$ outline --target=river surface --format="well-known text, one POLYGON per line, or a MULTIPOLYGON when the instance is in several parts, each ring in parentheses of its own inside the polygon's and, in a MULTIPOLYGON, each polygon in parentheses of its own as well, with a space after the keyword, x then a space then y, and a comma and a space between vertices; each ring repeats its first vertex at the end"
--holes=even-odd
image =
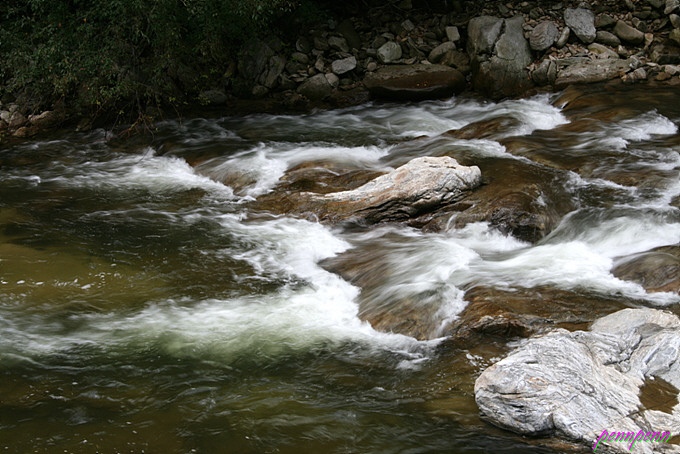
POLYGON ((434 332, 425 340, 376 330, 359 316, 359 288, 319 264, 330 257, 374 254, 380 262, 368 300, 385 305, 393 298, 425 296, 442 323, 455 319, 468 303, 465 290, 475 286, 535 292, 539 303, 548 288, 622 301, 624 306, 664 307, 677 313, 679 298, 675 293, 646 293, 640 285, 615 278, 609 271, 619 258, 680 241, 680 210, 674 206, 680 191, 680 91, 674 88, 600 88, 493 103, 468 97, 406 105, 376 104, 298 115, 260 115, 161 122, 147 143, 110 141, 106 130, 63 134, 0 147, 0 453, 561 453, 554 439, 526 439, 480 421, 471 388, 482 369, 508 352, 514 342, 491 341, 453 349, 438 348, 445 341, 434 332), (308 161, 336 163, 350 169, 388 171, 424 153, 474 159, 509 159, 554 169, 575 207, 547 237, 532 245, 478 223, 433 234, 400 225, 348 230, 255 208, 254 199, 273 190, 286 170, 308 161), (481 138, 464 140, 440 134, 476 122, 495 119, 500 126, 481 138))

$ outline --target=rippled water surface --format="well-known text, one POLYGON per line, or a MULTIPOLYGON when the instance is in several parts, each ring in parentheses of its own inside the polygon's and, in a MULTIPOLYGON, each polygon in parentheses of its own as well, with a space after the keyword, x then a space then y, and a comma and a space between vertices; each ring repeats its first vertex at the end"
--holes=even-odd
POLYGON ((675 89, 595 89, 494 104, 469 98, 407 105, 378 104, 299 115, 255 115, 242 118, 190 119, 161 123, 151 142, 140 145, 110 141, 103 129, 84 134, 64 134, 0 148, 0 452, 327 453, 553 453, 573 448, 550 439, 526 439, 491 427, 479 419, 472 389, 479 372, 511 347, 497 339, 451 350, 434 328, 427 340, 376 330, 359 316, 360 289, 319 264, 340 254, 375 262, 376 275, 361 296, 363 304, 380 306, 405 297, 434 307, 435 325, 455 319, 467 304, 466 289, 482 286, 513 292, 550 288, 623 301, 624 305, 675 308, 680 298, 675 293, 647 293, 640 285, 615 278, 610 271, 619 258, 680 241, 680 211, 675 207, 680 190, 680 93, 675 89), (574 208, 548 236, 532 246, 479 222, 432 234, 397 225, 350 231, 254 208, 254 199, 273 190, 287 169, 305 162, 332 162, 349 169, 387 171, 417 156, 447 154, 465 160, 518 160, 557 175, 552 183, 565 189, 574 208), (492 119, 498 126, 473 139, 458 139, 441 133, 492 119))

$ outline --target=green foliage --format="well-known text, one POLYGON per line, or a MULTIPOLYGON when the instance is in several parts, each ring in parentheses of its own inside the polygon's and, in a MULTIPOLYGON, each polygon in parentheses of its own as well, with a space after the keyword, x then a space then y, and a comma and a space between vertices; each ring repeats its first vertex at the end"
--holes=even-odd
POLYGON ((0 8, 0 82, 5 89, 44 103, 51 103, 61 99, 81 107, 97 106, 105 110, 121 109, 137 114, 147 105, 173 104, 183 98, 189 98, 219 78, 229 61, 234 59, 238 45, 250 36, 268 25, 279 15, 296 7, 297 0, 5 0, 0 8))

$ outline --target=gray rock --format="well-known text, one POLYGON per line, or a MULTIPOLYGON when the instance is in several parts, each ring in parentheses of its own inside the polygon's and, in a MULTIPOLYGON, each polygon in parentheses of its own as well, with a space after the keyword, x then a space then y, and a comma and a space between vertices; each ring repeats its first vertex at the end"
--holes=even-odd
POLYGON ((302 196, 306 198, 313 204, 318 204, 321 218, 338 220, 347 218, 373 223, 388 221, 404 220, 443 205, 459 200, 465 193, 481 184, 481 173, 478 167, 474 166, 469 167, 460 165, 454 158, 445 157, 420 157, 412 160, 389 173, 378 177, 353 190, 325 194, 303 193, 302 196))
POLYGON ((256 82, 267 66, 270 60, 275 54, 273 50, 265 42, 258 40, 251 40, 244 46, 238 62, 238 69, 240 74, 247 80, 252 82, 256 82))
POLYGON ((614 48, 618 47, 621 43, 620 39, 612 33, 603 30, 599 30, 596 35, 596 42, 610 46, 614 48))
POLYGON ((259 80, 260 84, 268 88, 274 88, 278 81, 280 76, 285 68, 286 61, 282 56, 275 55, 270 58, 268 66, 266 70, 262 75, 259 80))
POLYGON ((544 86, 553 84, 555 82, 557 74, 557 66, 555 62, 549 59, 545 59, 532 71, 531 75, 534 82, 539 86, 544 86))
POLYGON ((608 14, 601 14, 596 17, 595 24, 596 28, 607 28, 612 26, 615 25, 616 21, 613 17, 608 14))
POLYGON ((680 0, 666 0, 665 5, 664 14, 668 15, 676 11, 680 8, 680 0))
POLYGON ((395 42, 391 41, 382 45, 377 51, 377 57, 380 62, 384 64, 391 63, 401 58, 402 54, 402 50, 400 45, 395 42))
POLYGON ((347 42, 345 38, 334 36, 328 38, 328 43, 331 48, 341 52, 349 52, 349 47, 347 42))
POLYGON ((298 87, 297 92, 302 95, 313 101, 322 100, 331 95, 332 87, 324 74, 317 74, 306 80, 298 87))
POLYGON ((596 29, 594 23, 594 15, 592 11, 582 8, 566 8, 564 12, 564 19, 567 27, 569 27, 581 41, 587 44, 591 43, 595 40, 596 34, 596 29))
POLYGON ((679 45, 680 45, 680 29, 673 29, 669 34, 669 39, 679 45))
POLYGON ((401 23, 401 28, 406 31, 409 32, 415 29, 415 27, 413 23, 409 20, 407 19, 401 23))
POLYGON ((377 68, 377 63, 373 61, 370 61, 366 66, 366 70, 370 72, 372 72, 376 70, 377 68))
POLYGON ((563 48, 566 44, 568 40, 570 35, 570 31, 569 27, 564 27, 560 35, 560 36, 555 44, 555 46, 559 49, 563 48))
POLYGON ((330 48, 327 39, 322 36, 314 36, 313 39, 313 48, 321 51, 328 51, 330 48))
MULTIPOLYGON (((221 90, 214 89, 212 90, 207 90, 200 93, 198 97, 202 102, 207 103, 211 105, 220 105, 225 104, 228 98, 225 93, 221 90)), ((29 121, 33 122, 29 116, 29 121)))
POLYGON ((8 124, 9 129, 16 129, 21 127, 25 125, 28 121, 26 117, 18 110, 12 111, 3 111, 3 115, 1 119, 8 124))
POLYGON ((666 43, 657 45, 652 48, 650 53, 650 57, 652 61, 658 64, 680 64, 680 48, 676 45, 669 43, 666 43))
POLYGON ((669 17, 669 19, 671 23, 674 28, 680 28, 680 16, 679 16, 676 14, 670 14, 669 17))
POLYGON ((583 83, 594 83, 609 80, 618 77, 628 71, 630 62, 628 60, 612 59, 604 59, 606 60, 586 61, 570 65, 558 72, 558 77, 555 83, 556 88, 563 88, 568 85, 583 83))
POLYGON ((641 44, 644 40, 644 33, 631 26, 620 20, 616 24, 613 30, 614 34, 619 37, 623 41, 628 42, 632 44, 641 44))
POLYGON ((457 26, 447 26, 445 29, 446 37, 447 35, 448 40, 452 42, 456 42, 460 40, 460 34, 457 26))
POLYGON ((648 2, 653 8, 657 9, 661 9, 665 7, 665 0, 649 0, 648 2))
MULTIPOLYGON (((653 309, 624 309, 595 321, 589 331, 569 331, 560 329, 530 339, 504 359, 487 368, 475 382, 475 398, 483 417, 498 426, 526 435, 551 434, 584 444, 591 448, 605 430, 619 430, 636 434, 641 430, 669 431, 675 434, 680 428, 680 405, 675 405, 670 413, 644 407, 639 397, 640 389, 646 380, 662 379, 676 388, 680 388, 680 318, 670 313, 653 309)), ((655 452, 677 452, 677 447, 663 443, 640 443, 635 446, 637 452, 648 454, 655 452)), ((601 440, 599 446, 606 452, 630 452, 629 443, 610 443, 601 440)))
POLYGON ((342 34, 351 48, 359 50, 362 46, 362 41, 360 37, 356 31, 352 23, 348 18, 339 24, 336 29, 338 33, 342 34))
POLYGON ((331 65, 332 70, 334 74, 340 75, 344 74, 355 69, 357 65, 357 61, 354 55, 346 58, 333 61, 331 65))
POLYGON ((325 76, 328 82, 331 86, 334 89, 338 87, 339 85, 340 80, 339 80, 338 76, 332 73, 326 73, 325 76))
POLYGON ((436 47, 429 53, 428 60, 433 63, 439 63, 444 55, 448 52, 456 49, 455 43, 451 42, 452 41, 448 41, 443 43, 436 47))
POLYGON ((588 51, 594 54, 599 58, 611 58, 618 59, 619 57, 618 53, 612 49, 608 47, 598 43, 593 43, 588 46, 588 51))
POLYGON ((303 37, 300 37, 296 42, 295 46, 297 51, 302 53, 307 54, 312 51, 312 46, 307 38, 303 37))
POLYGON ((304 53, 298 52, 294 52, 291 56, 291 60, 302 64, 307 65, 309 62, 309 57, 304 53))
POLYGON ((553 45, 561 34, 555 24, 551 21, 542 21, 533 29, 529 38, 530 48, 536 51, 544 51, 553 45))
POLYGON ((489 54, 493 51, 495 44, 499 37, 503 23, 503 19, 490 16, 480 16, 470 20, 468 26, 468 37, 467 50, 470 55, 489 54))
POLYGON ((498 99, 523 93, 533 85, 529 72, 526 68, 533 60, 529 44, 524 37, 522 25, 525 21, 521 15, 513 18, 504 20, 505 26, 503 32, 495 44, 491 58, 482 58, 478 55, 472 56, 472 79, 475 89, 491 98, 498 99))
POLYGON ((467 75, 471 72, 470 59, 466 52, 461 51, 457 50, 453 50, 446 53, 442 58, 440 64, 452 67, 458 69, 463 75, 467 75))

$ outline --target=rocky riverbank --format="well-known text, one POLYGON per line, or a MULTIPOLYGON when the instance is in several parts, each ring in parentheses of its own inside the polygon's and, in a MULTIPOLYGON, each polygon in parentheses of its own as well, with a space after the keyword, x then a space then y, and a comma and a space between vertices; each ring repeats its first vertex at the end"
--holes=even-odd
MULTIPOLYGON (((466 2, 453 2, 446 14, 413 7, 409 0, 369 9, 360 15, 327 20, 285 42, 274 34, 262 35, 248 42, 226 68, 222 82, 198 94, 197 104, 226 112, 279 111, 284 110, 303 111, 318 107, 335 107, 356 104, 372 99, 411 100, 447 97, 469 89, 492 99, 527 95, 539 90, 560 90, 570 85, 599 82, 615 79, 625 83, 680 83, 680 6, 676 0, 603 1, 587 3, 530 1, 485 3, 483 10, 466 2)), ((20 99, 0 105, 0 133, 17 137, 26 137, 68 122, 86 130, 92 123, 92 118, 80 118, 66 106, 39 112, 20 99)))

